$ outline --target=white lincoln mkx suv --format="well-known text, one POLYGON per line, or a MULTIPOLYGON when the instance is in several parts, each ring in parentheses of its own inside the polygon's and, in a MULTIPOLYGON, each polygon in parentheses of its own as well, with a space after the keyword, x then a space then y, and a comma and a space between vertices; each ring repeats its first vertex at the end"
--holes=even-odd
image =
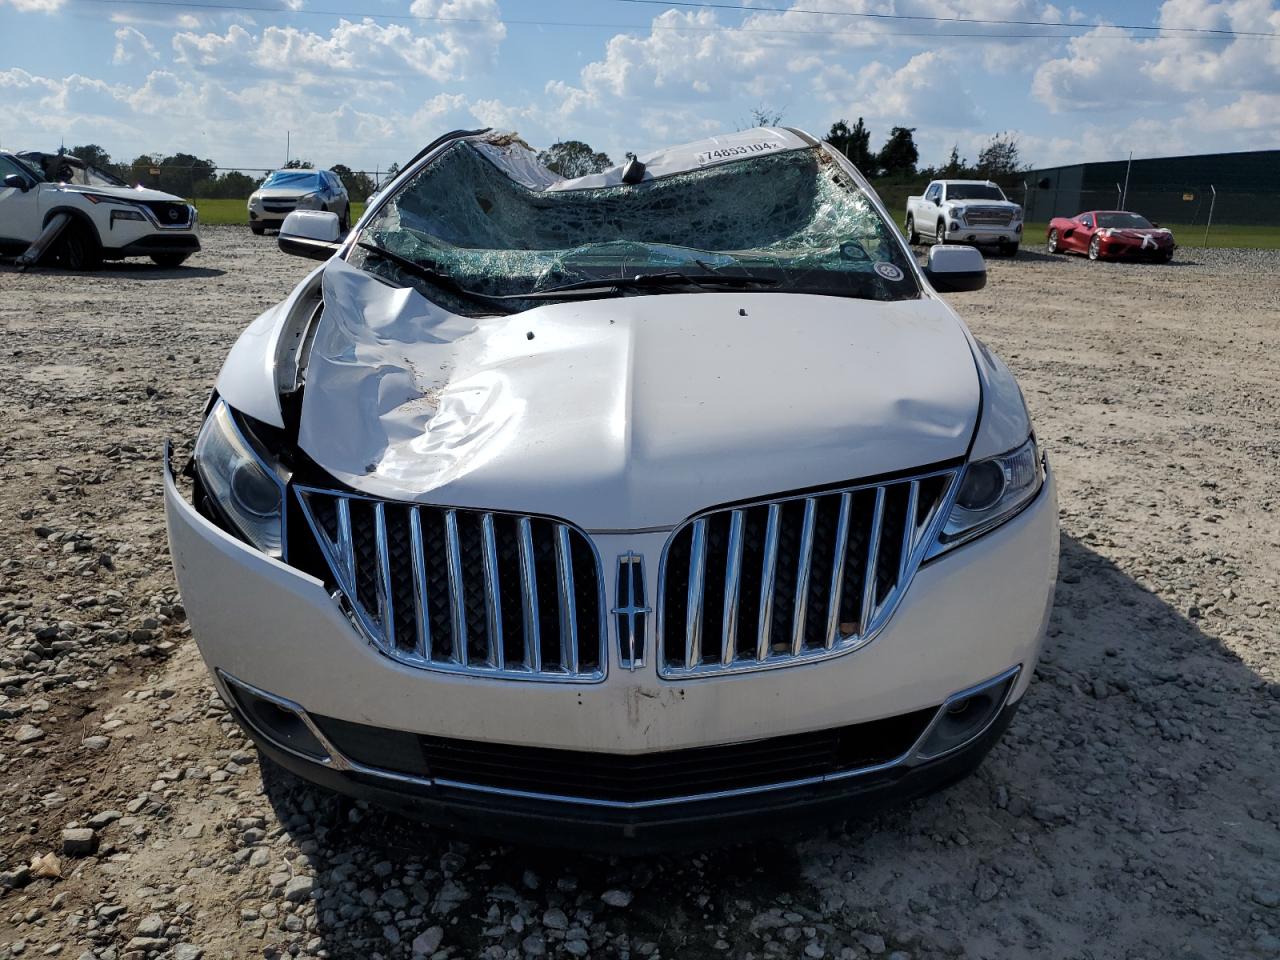
POLYGON ((189 455, 166 454, 166 501, 172 558, 196 639, 223 695, 267 757, 328 787, 484 832, 641 847, 690 830, 700 839, 804 824, 939 788, 976 767, 1027 693, 1053 596, 1059 540, 1054 485, 1015 379, 935 291, 975 290, 986 281, 982 257, 970 247, 935 247, 922 270, 867 182, 840 154, 801 131, 764 127, 652 153, 600 174, 563 181, 513 134, 455 133, 429 145, 379 197, 344 241, 333 213, 297 213, 283 225, 280 246, 326 262, 248 327, 227 358, 189 455))

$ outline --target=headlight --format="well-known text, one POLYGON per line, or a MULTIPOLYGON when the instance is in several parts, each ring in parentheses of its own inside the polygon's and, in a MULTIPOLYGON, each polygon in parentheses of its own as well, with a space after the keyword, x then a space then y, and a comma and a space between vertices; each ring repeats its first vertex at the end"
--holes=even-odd
POLYGON ((957 206, 952 208, 951 215, 962 220, 966 213, 966 208, 962 206, 957 206))
POLYGON ((282 518, 284 479, 260 457, 236 425, 226 404, 219 400, 200 430, 195 449, 195 463, 203 487, 235 534, 264 553, 274 557, 282 556, 282 518))
POLYGON ((1021 207, 1017 207, 1014 211, 1011 219, 1015 222, 1021 221, 1023 218, 1024 212, 1021 207))
POLYGON ((935 556, 988 531, 1012 518, 1036 495, 1044 482, 1044 472, 1039 451, 1033 437, 1016 449, 1002 455, 969 463, 961 475, 960 486, 947 520, 928 556, 935 556))
POLYGON ((297 206, 301 208, 307 208, 314 207, 320 204, 320 194, 315 192, 301 196, 297 202, 297 206))

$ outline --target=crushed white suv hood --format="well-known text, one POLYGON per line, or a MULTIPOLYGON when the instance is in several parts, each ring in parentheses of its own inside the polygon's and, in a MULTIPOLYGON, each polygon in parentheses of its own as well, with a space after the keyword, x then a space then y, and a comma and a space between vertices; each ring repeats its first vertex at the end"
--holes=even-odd
POLYGON ((324 269, 324 309, 307 367, 298 445, 326 471, 358 491, 392 499, 553 515, 595 531, 669 527, 708 506, 917 467, 964 456, 973 434, 980 401, 979 382, 964 328, 946 305, 934 298, 888 302, 782 293, 699 293, 625 297, 553 304, 508 316, 477 319, 455 316, 410 289, 397 289, 335 258, 324 269))
POLYGON ((187 203, 182 198, 160 191, 142 187, 126 187, 106 185, 59 184, 58 189, 68 192, 85 193, 118 198, 131 202, 166 202, 187 203))

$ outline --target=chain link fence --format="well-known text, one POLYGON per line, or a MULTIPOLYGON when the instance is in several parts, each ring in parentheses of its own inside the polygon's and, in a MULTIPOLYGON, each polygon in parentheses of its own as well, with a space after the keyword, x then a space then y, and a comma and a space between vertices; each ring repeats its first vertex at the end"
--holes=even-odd
POLYGON ((1173 185, 1131 187, 1126 194, 1122 183, 1111 189, 1074 190, 1044 189, 1033 185, 1009 190, 1010 198, 1023 202, 1027 221, 1046 222, 1054 217, 1074 216, 1083 211, 1124 209, 1139 213, 1154 222, 1202 227, 1211 224, 1273 226, 1280 224, 1280 193, 1240 192, 1217 188, 1212 185, 1197 187, 1173 185))

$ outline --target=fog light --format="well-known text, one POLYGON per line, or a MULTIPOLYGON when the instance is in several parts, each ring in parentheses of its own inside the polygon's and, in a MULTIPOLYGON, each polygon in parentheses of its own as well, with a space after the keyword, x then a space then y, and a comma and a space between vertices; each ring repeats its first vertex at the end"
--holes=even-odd
POLYGON ((302 718, 299 708, 282 699, 273 697, 248 686, 225 673, 218 672, 240 713, 256 732, 275 745, 288 751, 319 761, 329 760, 329 754, 302 718))
POLYGON ((996 718, 1005 704, 1019 671, 1014 669, 1011 673, 972 690, 966 691, 949 699, 940 711, 915 756, 919 760, 932 760, 958 749, 980 735, 996 718))

